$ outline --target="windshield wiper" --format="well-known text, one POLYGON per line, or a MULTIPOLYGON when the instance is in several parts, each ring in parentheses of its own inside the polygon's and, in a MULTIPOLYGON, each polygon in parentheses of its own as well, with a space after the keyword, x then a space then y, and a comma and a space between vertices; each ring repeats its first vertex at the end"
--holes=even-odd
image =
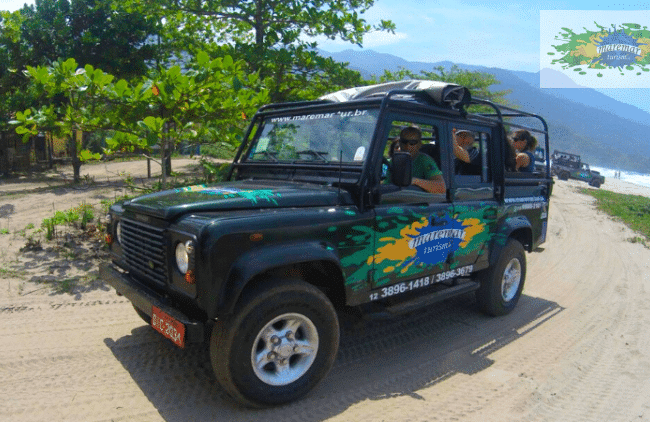
POLYGON ((326 157, 324 156, 330 154, 327 152, 317 151, 313 150, 309 149, 311 150, 296 151, 296 154, 300 155, 301 154, 307 154, 311 155, 315 159, 321 159, 321 160, 326 162, 328 161, 326 157))

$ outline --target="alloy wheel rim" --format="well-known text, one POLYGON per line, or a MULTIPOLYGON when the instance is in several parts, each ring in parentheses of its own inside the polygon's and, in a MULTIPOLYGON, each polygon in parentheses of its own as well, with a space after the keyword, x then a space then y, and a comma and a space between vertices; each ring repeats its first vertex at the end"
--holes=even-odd
POLYGON ((318 330, 312 321, 304 315, 295 313, 288 313, 276 317, 267 323, 260 331, 255 339, 251 353, 251 363, 256 376, 264 383, 274 386, 284 386, 296 381, 306 373, 314 362, 318 350, 319 342, 318 330))
POLYGON ((502 297, 505 302, 509 302, 516 296, 521 280, 521 263, 517 258, 513 258, 507 265, 503 274, 501 286, 501 291, 502 297))

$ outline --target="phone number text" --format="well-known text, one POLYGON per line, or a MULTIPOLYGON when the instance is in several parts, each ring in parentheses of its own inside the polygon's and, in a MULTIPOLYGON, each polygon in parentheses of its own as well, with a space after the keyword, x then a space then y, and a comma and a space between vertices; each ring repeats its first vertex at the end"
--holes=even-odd
POLYGON ((370 299, 371 301, 385 298, 415 290, 458 277, 462 277, 467 276, 473 272, 473 265, 469 265, 429 276, 416 279, 407 282, 403 282, 390 286, 381 288, 381 291, 370 293, 370 299))

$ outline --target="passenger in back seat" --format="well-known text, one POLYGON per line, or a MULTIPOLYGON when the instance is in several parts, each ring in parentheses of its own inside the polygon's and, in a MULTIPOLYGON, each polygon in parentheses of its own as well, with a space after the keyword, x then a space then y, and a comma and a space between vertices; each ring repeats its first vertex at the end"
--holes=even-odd
POLYGON ((464 175, 480 175, 482 167, 480 152, 473 144, 475 140, 474 132, 466 130, 458 130, 453 127, 452 132, 454 155, 456 156, 455 163, 455 174, 464 175))
POLYGON ((517 170, 521 172, 535 172, 535 157, 534 153, 537 146, 537 139, 526 130, 521 129, 516 131, 511 138, 513 146, 517 152, 516 156, 517 170))

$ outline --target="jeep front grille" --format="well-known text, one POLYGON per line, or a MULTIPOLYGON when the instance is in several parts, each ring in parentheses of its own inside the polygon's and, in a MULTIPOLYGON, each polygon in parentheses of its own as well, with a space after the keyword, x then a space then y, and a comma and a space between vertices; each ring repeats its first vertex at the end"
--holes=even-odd
POLYGON ((167 272, 167 264, 165 259, 163 229, 144 224, 133 220, 122 219, 122 244, 123 256, 130 272, 135 276, 145 282, 152 283, 162 287, 165 283, 167 272))

